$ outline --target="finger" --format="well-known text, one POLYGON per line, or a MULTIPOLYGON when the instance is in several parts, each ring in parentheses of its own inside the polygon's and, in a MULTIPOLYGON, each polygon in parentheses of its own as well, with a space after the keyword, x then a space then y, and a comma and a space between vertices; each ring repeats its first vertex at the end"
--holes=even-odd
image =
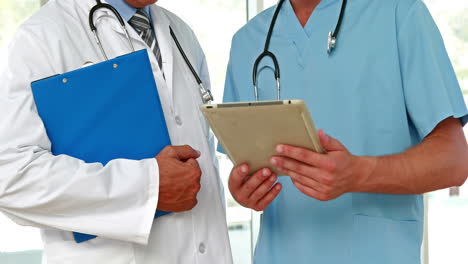
POLYGON ((298 182, 302 184, 302 185, 306 185, 308 188, 312 188, 318 192, 321 188, 321 184, 316 179, 310 178, 296 172, 289 170, 285 168, 279 167, 278 170, 286 175, 290 176, 293 182, 293 183, 298 182))
POLYGON ((322 167, 326 166, 329 162, 329 157, 325 154, 321 154, 304 148, 287 145, 281 144, 276 147, 276 151, 280 154, 287 157, 297 160, 315 167, 322 167))
POLYGON ((192 179, 195 179, 199 182, 201 178, 202 172, 200 167, 199 166, 198 162, 194 159, 190 159, 184 164, 186 165, 190 168, 189 172, 192 179))
POLYGON ((264 181, 249 197, 249 201, 251 201, 255 204, 263 197, 266 195, 266 194, 272 187, 275 183, 277 179, 277 175, 276 174, 272 174, 269 178, 264 181))
POLYGON ((179 160, 183 160, 184 161, 190 159, 196 159, 200 157, 201 153, 198 151, 187 145, 183 145, 185 146, 175 146, 173 147, 175 151, 175 158, 176 156, 179 160))
POLYGON ((287 169, 303 175, 312 176, 316 173, 317 170, 318 169, 310 165, 287 157, 283 157, 275 156, 270 159, 270 163, 274 166, 278 168, 279 167, 287 169))
POLYGON ((346 150, 346 149, 341 142, 340 142, 336 139, 326 134, 323 130, 319 130, 319 132, 318 132, 322 146, 328 151, 335 151, 346 150))
POLYGON ((229 188, 231 191, 239 189, 243 183, 249 172, 249 168, 248 165, 244 164, 241 165, 233 169, 229 178, 229 188))
POLYGON ((186 162, 185 160, 185 164, 193 168, 200 168, 199 165, 198 161, 196 159, 192 158, 188 159, 186 162))
POLYGON ((299 182, 293 182, 293 183, 299 191, 308 196, 321 201, 325 201, 326 200, 324 197, 321 193, 314 189, 304 185, 299 182))
POLYGON ((254 191, 266 180, 272 175, 271 169, 265 168, 258 171, 254 174, 248 178, 246 182, 242 184, 239 194, 241 197, 245 197, 247 199, 251 196, 254 191))
POLYGON ((271 188, 269 192, 255 205, 253 209, 257 211, 261 211, 265 210, 272 201, 277 197, 280 192, 282 188, 282 187, 281 183, 277 183, 273 188, 271 188))

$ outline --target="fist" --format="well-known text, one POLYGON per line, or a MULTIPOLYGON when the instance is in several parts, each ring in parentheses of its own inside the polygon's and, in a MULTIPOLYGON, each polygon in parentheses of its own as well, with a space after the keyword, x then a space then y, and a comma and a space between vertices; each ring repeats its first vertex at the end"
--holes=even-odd
POLYGON ((158 210, 169 212, 181 212, 193 209, 197 203, 197 195, 201 188, 200 182, 202 173, 198 163, 196 159, 200 157, 200 153, 186 144, 185 146, 169 146, 163 149, 156 157, 159 168, 159 191, 158 210))

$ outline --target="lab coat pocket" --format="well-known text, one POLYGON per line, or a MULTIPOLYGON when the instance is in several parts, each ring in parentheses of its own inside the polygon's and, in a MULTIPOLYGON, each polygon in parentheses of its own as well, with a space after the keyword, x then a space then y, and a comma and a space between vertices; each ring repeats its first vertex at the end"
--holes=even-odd
POLYGON ((47 262, 47 264, 71 264, 94 263, 130 264, 135 263, 134 250, 130 243, 106 239, 99 237, 83 243, 77 243, 74 241, 59 241, 50 243, 45 245, 45 251, 47 262))
POLYGON ((351 255, 352 261, 349 263, 372 264, 378 263, 381 264, 419 264, 422 239, 422 224, 418 221, 409 221, 395 220, 379 217, 373 217, 365 215, 354 215, 353 220, 353 243, 351 247, 351 255))

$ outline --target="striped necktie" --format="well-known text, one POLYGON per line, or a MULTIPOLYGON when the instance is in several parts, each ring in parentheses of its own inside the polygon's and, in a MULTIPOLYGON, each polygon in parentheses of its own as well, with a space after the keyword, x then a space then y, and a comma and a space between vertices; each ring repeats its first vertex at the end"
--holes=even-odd
POLYGON ((129 20, 129 23, 152 50, 158 62, 161 71, 163 70, 162 65, 162 58, 160 48, 151 24, 148 14, 142 9, 138 9, 134 16, 129 20))

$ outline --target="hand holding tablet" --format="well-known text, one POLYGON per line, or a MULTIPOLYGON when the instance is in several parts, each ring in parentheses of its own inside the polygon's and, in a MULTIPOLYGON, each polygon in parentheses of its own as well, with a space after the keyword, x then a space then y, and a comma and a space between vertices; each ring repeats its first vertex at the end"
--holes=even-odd
POLYGON ((286 100, 282 101, 272 101, 218 104, 206 104, 201 106, 201 110, 209 122, 214 133, 220 142, 225 152, 236 166, 243 164, 248 164, 251 172, 255 172, 263 168, 268 168, 274 173, 281 175, 270 163, 271 157, 277 155, 275 148, 278 144, 285 144, 309 149, 321 153, 325 152, 320 143, 318 135, 304 101, 300 100, 286 100))

